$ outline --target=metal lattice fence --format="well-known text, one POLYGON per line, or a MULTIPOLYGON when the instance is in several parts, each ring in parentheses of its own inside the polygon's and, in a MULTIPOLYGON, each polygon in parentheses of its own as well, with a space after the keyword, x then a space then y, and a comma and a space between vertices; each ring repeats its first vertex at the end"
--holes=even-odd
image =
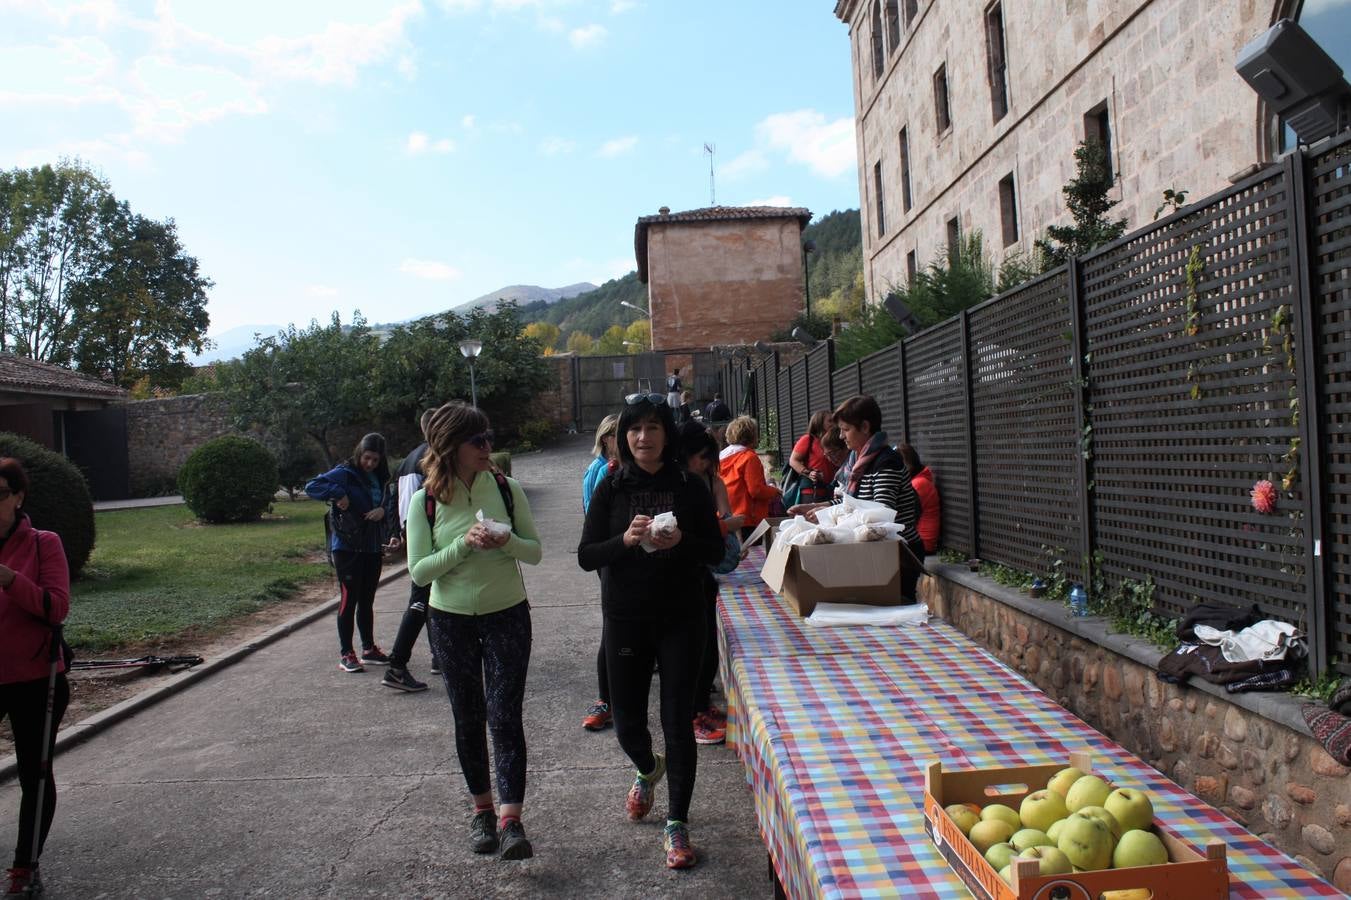
MULTIPOLYGON (((966 407, 966 379, 961 320, 953 319, 904 341, 908 424, 907 438, 934 473, 941 501, 941 533, 943 546, 969 554, 978 552, 973 535, 973 507, 969 425, 966 407)), ((869 379, 865 376, 863 389, 869 390, 869 379)))

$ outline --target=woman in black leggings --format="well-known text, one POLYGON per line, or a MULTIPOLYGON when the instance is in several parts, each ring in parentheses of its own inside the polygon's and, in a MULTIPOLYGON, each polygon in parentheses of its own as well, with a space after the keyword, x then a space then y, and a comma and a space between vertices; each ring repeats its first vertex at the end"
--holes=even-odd
POLYGON ((669 772, 669 806, 664 839, 668 867, 686 868, 696 864, 686 824, 698 764, 693 725, 695 683, 704 645, 703 571, 723 558, 723 545, 710 494, 702 479, 691 477, 677 464, 676 431, 671 411, 661 394, 629 395, 618 424, 620 470, 602 480, 593 493, 578 550, 579 564, 587 571, 601 570, 605 646, 617 739, 638 771, 625 808, 630 820, 640 820, 651 810, 655 784, 669 772), (648 726, 648 698, 654 663, 659 663, 661 716, 666 753, 654 753, 648 726), (666 534, 651 534, 652 518, 673 511, 678 525, 666 534))

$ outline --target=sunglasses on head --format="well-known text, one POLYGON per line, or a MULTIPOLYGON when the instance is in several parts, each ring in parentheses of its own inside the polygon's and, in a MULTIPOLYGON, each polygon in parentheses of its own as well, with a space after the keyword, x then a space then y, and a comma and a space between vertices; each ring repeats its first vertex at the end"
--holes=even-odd
POLYGON ((658 393, 644 393, 640 392, 627 395, 624 398, 627 405, 636 405, 645 401, 655 406, 662 406, 666 405, 666 399, 665 395, 658 393))
POLYGON ((478 449, 486 449, 492 446, 494 438, 493 432, 490 430, 474 435, 466 439, 466 443, 471 445, 478 449))

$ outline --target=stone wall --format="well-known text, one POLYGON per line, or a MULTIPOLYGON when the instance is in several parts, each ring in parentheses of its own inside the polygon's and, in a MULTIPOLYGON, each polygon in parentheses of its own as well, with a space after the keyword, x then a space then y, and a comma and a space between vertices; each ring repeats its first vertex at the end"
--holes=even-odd
POLYGON ((1228 186, 1230 177, 1259 161, 1261 141, 1257 98, 1232 67, 1239 49, 1268 26, 1287 0, 1247 0, 1207 5, 1202 15, 1192 0, 1097 0, 1085 3, 1039 0, 1003 3, 1009 111, 994 122, 986 53, 985 4, 925 2, 878 78, 873 72, 871 2, 859 1, 837 7, 850 26, 866 283, 869 297, 907 280, 907 254, 914 252, 920 268, 946 250, 948 220, 956 218, 964 235, 978 228, 996 260, 1012 249, 1027 252, 1047 225, 1068 222, 1061 188, 1075 173, 1073 152, 1085 135, 1085 116, 1105 101, 1109 114, 1118 207, 1131 229, 1149 224, 1166 188, 1184 188, 1194 201, 1228 186), (999 181, 1012 173, 1019 240, 1004 247, 999 181), (934 73, 946 66, 952 124, 940 133, 935 110, 934 73), (900 129, 907 132, 913 203, 908 211, 903 207, 900 129), (885 231, 879 234, 874 166, 880 163, 885 231))
POLYGON ((1177 686, 1157 680, 1154 668, 1139 660, 1156 660, 1160 653, 1139 641, 1108 635, 1099 620, 1074 620, 1061 605, 1031 600, 955 567, 938 566, 940 577, 921 579, 921 595, 934 612, 983 645, 1071 712, 1222 812, 1347 892, 1351 888, 1351 771, 1331 758, 1303 726, 1296 700, 1279 695, 1213 695, 1201 686, 1177 686), (1118 644, 1122 653, 1103 645, 1118 644))
POLYGON ((177 492, 175 484, 179 469, 193 451, 208 440, 233 432, 225 404, 215 395, 190 395, 161 399, 132 401, 127 404, 127 434, 130 490, 133 498, 177 492))

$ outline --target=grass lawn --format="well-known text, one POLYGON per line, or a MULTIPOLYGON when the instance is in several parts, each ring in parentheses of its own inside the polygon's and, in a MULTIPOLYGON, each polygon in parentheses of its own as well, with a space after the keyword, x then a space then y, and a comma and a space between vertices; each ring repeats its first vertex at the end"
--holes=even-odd
POLYGON ((100 652, 117 647, 146 644, 178 636, 189 631, 207 633, 234 617, 253 612, 288 595, 307 582, 334 577, 323 556, 325 504, 310 501, 277 501, 271 516, 255 523, 205 526, 198 524, 186 506, 97 512, 97 545, 80 579, 72 587, 72 604, 65 634, 72 645, 87 652, 100 652))

